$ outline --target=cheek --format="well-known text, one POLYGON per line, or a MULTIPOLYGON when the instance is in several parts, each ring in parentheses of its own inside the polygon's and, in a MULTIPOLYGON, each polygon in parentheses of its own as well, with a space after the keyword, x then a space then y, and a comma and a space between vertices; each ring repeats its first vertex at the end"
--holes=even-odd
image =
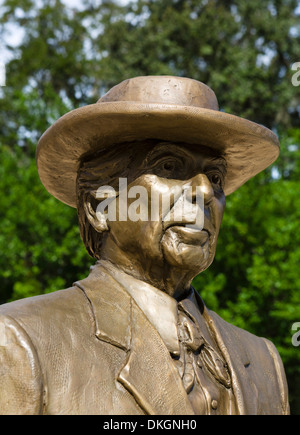
POLYGON ((217 199, 216 198, 215 206, 214 217, 215 223, 215 227, 218 234, 221 224, 225 209, 225 197, 223 194, 222 197, 217 199))
POLYGON ((133 252, 139 252, 143 251, 144 255, 152 257, 161 257, 161 240, 163 235, 161 201, 162 195, 169 190, 169 185, 157 176, 147 174, 140 177, 127 186, 127 196, 124 191, 118 198, 116 205, 116 221, 109 221, 110 235, 121 249, 133 252))
POLYGON ((141 221, 141 220, 134 222, 128 219, 127 221, 122 222, 118 221, 109 223, 109 234, 118 246, 120 248, 124 251, 133 253, 138 256, 142 255, 151 258, 156 258, 161 256, 161 250, 160 246, 162 235, 162 226, 160 222, 141 221))
POLYGON ((109 231, 110 235, 117 243, 117 245, 123 249, 132 245, 137 245, 140 239, 143 232, 143 227, 140 222, 133 222, 129 220, 123 221, 118 221, 109 222, 109 231))
POLYGON ((220 206, 220 213, 221 217, 220 220, 222 221, 223 216, 225 211, 226 204, 225 199, 225 195, 220 203, 219 208, 220 206))

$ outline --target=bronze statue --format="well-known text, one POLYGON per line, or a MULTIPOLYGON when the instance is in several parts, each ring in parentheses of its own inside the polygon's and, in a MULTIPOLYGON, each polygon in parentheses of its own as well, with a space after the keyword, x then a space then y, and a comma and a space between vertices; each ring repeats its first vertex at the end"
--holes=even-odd
POLYGON ((67 289, 2 305, 0 309, 0 414, 107 414, 114 415, 285 414, 289 413, 287 386, 284 370, 278 352, 269 340, 257 337, 226 322, 208 308, 191 286, 192 279, 210 265, 214 258, 218 234, 225 205, 225 197, 275 161, 279 153, 278 138, 265 127, 220 111, 215 94, 205 85, 192 79, 166 76, 151 76, 129 79, 114 87, 96 103, 67 113, 45 132, 37 147, 37 163, 41 181, 49 192, 64 203, 77 208, 82 239, 88 251, 97 261, 88 277, 67 289), (190 206, 180 216, 178 205, 190 206))

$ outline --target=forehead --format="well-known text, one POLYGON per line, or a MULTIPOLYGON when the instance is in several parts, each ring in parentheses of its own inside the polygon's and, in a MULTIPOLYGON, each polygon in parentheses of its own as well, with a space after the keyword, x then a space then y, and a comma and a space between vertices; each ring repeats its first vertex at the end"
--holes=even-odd
POLYGON ((226 161, 224 156, 210 148, 200 145, 194 145, 179 143, 167 142, 163 142, 156 140, 145 140, 147 141, 129 142, 123 143, 118 146, 102 150, 98 153, 87 156, 81 163, 77 179, 78 183, 91 186, 91 185, 99 187, 99 183, 113 185, 121 176, 131 180, 143 173, 147 172, 165 158, 175 158, 183 163, 186 172, 190 175, 208 167, 217 167, 224 174, 226 174, 226 161))

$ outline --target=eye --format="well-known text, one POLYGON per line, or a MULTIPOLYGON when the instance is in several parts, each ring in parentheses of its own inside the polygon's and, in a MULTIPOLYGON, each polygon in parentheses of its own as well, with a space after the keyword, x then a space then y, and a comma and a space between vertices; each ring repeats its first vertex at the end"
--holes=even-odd
POLYGON ((157 175, 168 178, 178 177, 182 170, 182 162, 178 159, 175 157, 165 157, 167 158, 162 158, 155 162, 155 163, 152 167, 152 171, 157 175))
POLYGON ((213 186, 215 186, 220 189, 222 189, 224 184, 224 179, 222 174, 218 171, 212 171, 214 172, 207 173, 207 177, 208 177, 213 186))
POLYGON ((167 171, 173 171, 175 168, 175 163, 173 162, 165 162, 163 165, 163 169, 167 171))
POLYGON ((221 185, 222 183, 221 177, 217 174, 213 174, 211 177, 211 182, 214 184, 221 185))

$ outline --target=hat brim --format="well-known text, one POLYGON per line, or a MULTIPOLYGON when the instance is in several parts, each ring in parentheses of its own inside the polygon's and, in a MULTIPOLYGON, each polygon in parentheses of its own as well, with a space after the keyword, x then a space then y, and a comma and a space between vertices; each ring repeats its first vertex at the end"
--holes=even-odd
POLYGON ((189 106, 183 106, 168 104, 144 104, 137 102, 120 101, 116 102, 97 103, 76 109, 63 116, 50 127, 43 135, 38 143, 36 156, 39 175, 44 186, 54 197, 72 207, 76 207, 76 178, 82 156, 121 143, 149 139, 204 145, 221 152, 227 160, 227 173, 224 190, 225 195, 229 195, 251 178, 271 165, 278 158, 280 146, 277 136, 269 129, 245 119, 219 111, 189 106))

